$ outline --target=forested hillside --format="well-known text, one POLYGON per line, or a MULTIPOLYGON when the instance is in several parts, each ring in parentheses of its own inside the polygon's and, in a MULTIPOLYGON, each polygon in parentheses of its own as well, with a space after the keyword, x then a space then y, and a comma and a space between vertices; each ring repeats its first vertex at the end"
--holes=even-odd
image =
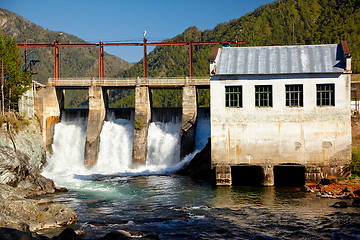
MULTIPOLYGON (((354 73, 360 73, 360 0, 278 0, 261 6, 252 12, 226 23, 219 23, 214 29, 202 31, 195 27, 190 27, 181 34, 165 41, 171 42, 190 41, 237 41, 245 41, 244 46, 263 46, 276 44, 281 45, 306 44, 328 44, 339 43, 343 40, 347 41, 352 55, 352 67, 354 73)), ((157 46, 148 56, 148 76, 165 77, 180 77, 189 76, 189 51, 188 46, 157 46)), ((194 76, 209 76, 209 60, 213 46, 196 46, 193 50, 193 68, 194 76)), ((123 77, 131 77, 142 76, 143 72, 142 61, 127 70, 121 71, 116 76, 123 77)), ((204 107, 209 105, 209 92, 204 91, 199 94, 199 100, 204 107)), ((167 96, 165 91, 163 98, 171 98, 175 96, 167 96)), ((180 92, 176 97, 181 98, 180 92)), ((128 95, 127 99, 131 99, 128 95)))
MULTIPOLYGON (((353 70, 356 74, 360 72, 360 0, 278 0, 271 3, 261 6, 254 11, 244 15, 227 23, 220 23, 214 29, 210 30, 201 31, 195 27, 190 27, 183 33, 171 39, 165 40, 170 42, 185 41, 226 41, 235 41, 236 37, 241 41, 246 41, 245 46, 260 46, 276 44, 284 45, 299 44, 317 44, 340 43, 341 39, 347 41, 352 55, 353 70)), ((161 46, 154 49, 148 56, 148 76, 189 76, 189 59, 188 46, 161 46)), ((211 54, 212 46, 199 46, 194 48, 194 76, 208 76, 209 68, 208 60, 211 54)), ((142 61, 131 68, 127 70, 119 72, 116 76, 141 76, 143 72, 142 67, 142 61)), ((217 14, 215 10, 212 14, 217 14)))
MULTIPOLYGON (((7 35, 18 43, 24 43, 25 35, 27 39, 27 43, 54 43, 54 38, 58 37, 59 43, 84 43, 85 41, 73 35, 64 33, 59 37, 60 32, 47 30, 35 24, 12 12, 5 9, 0 9, 0 33, 7 35)), ((60 77, 98 77, 98 47, 82 47, 80 48, 60 48, 60 77)), ((45 83, 48 77, 53 77, 53 48, 45 48, 28 48, 28 53, 35 50, 35 58, 39 60, 38 69, 38 74, 34 76, 34 80, 45 83)), ((115 56, 106 53, 104 54, 105 72, 105 77, 112 77, 121 70, 127 69, 133 65, 115 56)))
MULTIPOLYGON (((260 46, 276 44, 282 45, 303 44, 319 44, 338 43, 342 40, 347 41, 352 55, 352 68, 354 73, 360 73, 360 0, 279 0, 263 5, 252 12, 226 23, 219 23, 214 29, 202 31, 194 26, 188 28, 183 33, 165 41, 171 42, 196 41, 235 41, 235 39, 246 42, 243 46, 260 46)), ((159 46, 147 55, 148 77, 182 77, 189 76, 189 46, 159 46)), ((40 31, 41 28, 10 12, 2 9, 0 13, 0 24, 1 30, 17 41, 22 42, 25 35, 34 42, 52 42, 54 38, 59 32, 55 32, 46 30, 40 31)), ((62 77, 71 76, 97 76, 98 67, 97 59, 98 49, 83 48, 76 51, 61 49, 61 56, 60 68, 62 77), (74 63, 70 61, 76 57, 80 58, 74 63), (74 68, 66 69, 71 64, 74 68), (84 55, 87 59, 81 59, 84 55)), ((130 68, 127 62, 121 67, 121 61, 113 57, 114 61, 109 60, 108 54, 105 58, 105 76, 126 77, 132 77, 143 76, 143 62, 141 61, 130 68), (115 73, 116 69, 122 69, 115 73)), ((209 76, 209 60, 213 46, 194 46, 193 51, 193 68, 194 76, 209 76)), ((153 106, 162 107, 181 106, 181 91, 169 91, 155 90, 153 94, 153 106)), ((111 107, 134 107, 134 91, 111 91, 109 98, 111 107)), ((44 53, 40 52, 37 56, 49 59, 47 64, 39 64, 42 68, 39 77, 43 75, 52 76, 52 49, 47 49, 44 53)), ((80 95, 65 104, 69 107, 87 107, 86 95, 80 95)), ((199 96, 200 106, 209 106, 209 91, 200 91, 199 96)), ((82 40, 65 33, 60 40, 66 42, 81 42, 82 40)), ((208 15, 216 14, 216 8, 213 12, 208 15)))

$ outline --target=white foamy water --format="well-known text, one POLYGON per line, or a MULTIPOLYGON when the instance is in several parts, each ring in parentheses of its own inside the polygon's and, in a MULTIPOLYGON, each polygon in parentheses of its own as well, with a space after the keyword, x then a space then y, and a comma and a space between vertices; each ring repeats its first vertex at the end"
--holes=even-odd
POLYGON ((148 138, 147 145, 148 143, 147 158, 147 167, 160 168, 165 168, 180 162, 180 159, 181 123, 174 123, 170 122, 168 123, 154 122, 150 124, 148 132, 148 138))
MULTIPOLYGON (((132 152, 134 125, 131 121, 123 119, 116 119, 109 121, 105 121, 100 137, 100 147, 98 161, 93 167, 89 169, 84 166, 84 153, 86 133, 86 118, 77 118, 76 121, 68 119, 59 123, 55 126, 55 130, 53 146, 53 153, 48 162, 43 173, 47 177, 53 179, 57 184, 72 188, 83 188, 84 182, 80 184, 80 181, 91 180, 91 176, 98 175, 114 175, 125 176, 130 175, 157 174, 170 173, 181 168, 185 164, 191 160, 196 153, 204 147, 210 134, 209 127, 209 120, 198 121, 196 141, 196 151, 180 161, 181 122, 170 123, 152 122, 149 127, 148 136, 148 141, 147 160, 146 165, 136 169, 131 169, 132 161, 132 152)), ((97 188, 102 186, 90 186, 97 188)))

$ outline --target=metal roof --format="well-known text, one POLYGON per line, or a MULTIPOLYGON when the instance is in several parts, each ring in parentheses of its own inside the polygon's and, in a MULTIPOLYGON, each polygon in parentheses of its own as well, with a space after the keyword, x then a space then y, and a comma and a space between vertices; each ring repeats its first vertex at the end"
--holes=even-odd
POLYGON ((341 44, 328 44, 326 45, 308 45, 286 46, 243 47, 228 47, 220 49, 215 61, 216 67, 216 75, 247 75, 282 74, 320 73, 343 73, 345 66, 345 58, 343 49, 341 44))

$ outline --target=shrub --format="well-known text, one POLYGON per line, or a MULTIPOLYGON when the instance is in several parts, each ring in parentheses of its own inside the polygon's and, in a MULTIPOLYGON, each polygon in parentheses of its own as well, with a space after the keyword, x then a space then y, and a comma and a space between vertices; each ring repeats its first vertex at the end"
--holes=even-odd
POLYGON ((351 170, 352 174, 356 174, 356 175, 360 176, 360 148, 353 148, 352 151, 352 159, 350 165, 351 170))

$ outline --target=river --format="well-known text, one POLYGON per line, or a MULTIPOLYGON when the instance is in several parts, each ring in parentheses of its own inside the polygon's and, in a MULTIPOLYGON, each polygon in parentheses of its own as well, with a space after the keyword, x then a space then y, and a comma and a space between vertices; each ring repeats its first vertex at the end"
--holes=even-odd
MULTIPOLYGON (((66 204, 74 209, 78 216, 77 223, 72 227, 86 232, 85 239, 93 239, 101 237, 113 230, 124 230, 137 235, 157 233, 161 239, 249 239, 262 236, 263 237, 285 239, 360 239, 360 210, 355 208, 338 209, 329 207, 339 200, 333 199, 321 199, 310 193, 301 192, 299 188, 283 187, 215 187, 205 182, 195 181, 187 177, 174 175, 173 171, 182 167, 192 156, 180 161, 179 149, 181 122, 164 123, 158 122, 150 124, 149 131, 147 164, 143 168, 135 170, 131 169, 132 140, 134 127, 131 120, 110 118, 105 123, 102 130, 99 160, 96 166, 89 170, 84 167, 83 162, 86 122, 86 117, 67 117, 63 114, 62 121, 55 126, 53 153, 43 173, 47 177, 53 179, 57 186, 67 187, 70 192, 53 195, 54 201, 66 204)), ((201 118, 198 124, 196 150, 202 149, 209 136, 209 119, 201 118)))

